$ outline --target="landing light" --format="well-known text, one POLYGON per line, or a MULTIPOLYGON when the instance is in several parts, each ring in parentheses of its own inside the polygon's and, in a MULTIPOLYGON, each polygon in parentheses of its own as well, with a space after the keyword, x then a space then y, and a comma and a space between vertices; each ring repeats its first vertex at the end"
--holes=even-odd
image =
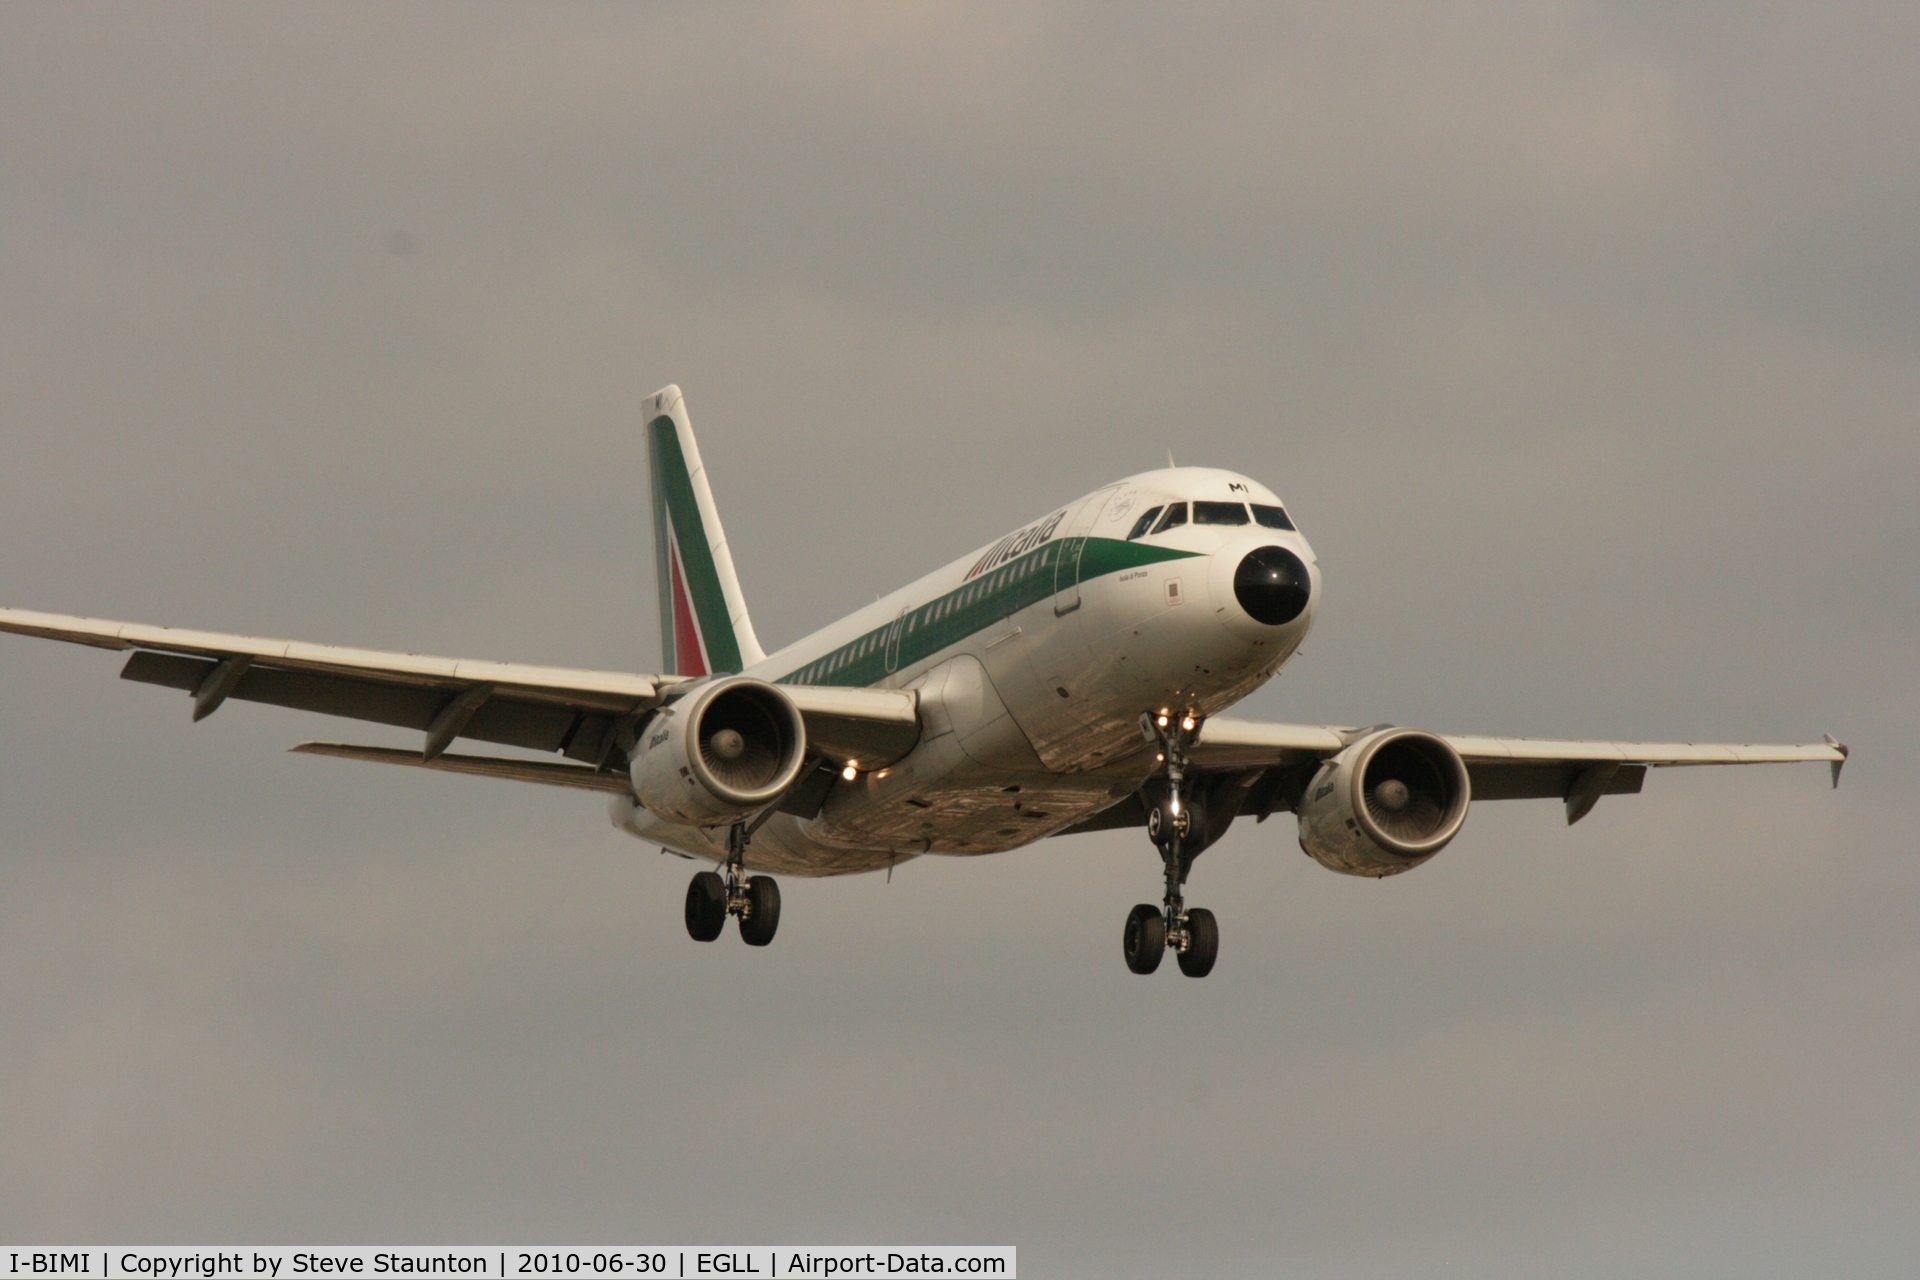
POLYGON ((1169 718, 1167 714, 1163 712, 1157 718, 1157 726, 1163 729, 1167 727, 1169 723, 1169 718))
POLYGON ((857 761, 849 760, 841 772, 841 776, 846 780, 850 782, 856 779, 858 772, 858 768, 857 761))
POLYGON ((1195 719, 1191 716, 1185 716, 1180 724, 1183 731, 1190 732, 1195 728, 1195 719))

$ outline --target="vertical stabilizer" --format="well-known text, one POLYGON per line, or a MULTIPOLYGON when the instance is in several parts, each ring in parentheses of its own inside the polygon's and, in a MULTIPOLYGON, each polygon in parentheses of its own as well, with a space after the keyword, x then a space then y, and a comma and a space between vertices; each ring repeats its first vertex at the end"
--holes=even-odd
POLYGON ((726 539, 679 388, 670 385, 645 400, 655 558, 665 673, 692 675, 738 672, 764 657, 747 612, 726 539))

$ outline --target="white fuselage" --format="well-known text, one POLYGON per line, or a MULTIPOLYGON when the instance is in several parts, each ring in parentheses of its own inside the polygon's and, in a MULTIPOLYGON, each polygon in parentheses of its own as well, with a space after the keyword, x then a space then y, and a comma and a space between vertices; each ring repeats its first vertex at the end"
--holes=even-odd
MULTIPOLYGON (((816 818, 777 815, 755 834, 747 860, 754 867, 793 874, 835 874, 870 869, 923 853, 977 854, 1010 849, 1070 827, 1137 790, 1155 768, 1154 748, 1140 735, 1140 714, 1170 708, 1215 715, 1270 679, 1303 642, 1318 608, 1320 576, 1310 545, 1276 513, 1281 505, 1267 488, 1232 472, 1182 467, 1134 476, 1096 491, 765 658, 743 674, 776 683, 911 688, 919 692, 921 736, 910 755, 835 784, 816 818), (1304 609, 1280 625, 1251 617, 1234 582, 1249 554, 1267 547, 1288 551, 1312 578, 1304 609), (1185 503, 1186 523, 1129 538, 1145 513, 1185 503), (1252 514, 1234 524, 1233 503, 1252 514)), ((721 832, 665 823, 623 796, 613 801, 614 822, 634 834, 690 856, 722 860, 721 832)))

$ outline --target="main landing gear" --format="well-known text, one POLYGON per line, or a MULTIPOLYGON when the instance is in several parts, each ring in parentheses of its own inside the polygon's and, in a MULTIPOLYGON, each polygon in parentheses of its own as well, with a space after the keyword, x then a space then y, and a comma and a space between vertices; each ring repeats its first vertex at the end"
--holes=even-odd
POLYGON ((1148 833, 1163 858, 1165 889, 1161 908, 1140 903, 1129 912, 1123 936, 1123 951, 1128 968, 1139 975, 1155 972, 1166 950, 1173 949, 1183 975, 1205 977, 1215 965, 1220 933, 1213 913, 1203 908, 1186 908, 1181 891, 1204 836, 1204 816, 1195 804, 1186 780, 1186 751, 1198 730, 1195 716, 1160 714, 1142 717, 1143 729, 1159 741, 1164 764, 1164 788, 1148 809, 1148 833))
POLYGON ((724 866, 725 875, 709 870, 696 873, 688 888, 685 911, 686 926, 691 937, 697 941, 712 941, 720 935, 729 915, 739 917, 741 939, 751 946, 766 946, 773 940, 779 923, 781 900, 776 880, 764 875, 743 876, 748 832, 746 824, 734 824, 728 834, 728 859, 724 866))

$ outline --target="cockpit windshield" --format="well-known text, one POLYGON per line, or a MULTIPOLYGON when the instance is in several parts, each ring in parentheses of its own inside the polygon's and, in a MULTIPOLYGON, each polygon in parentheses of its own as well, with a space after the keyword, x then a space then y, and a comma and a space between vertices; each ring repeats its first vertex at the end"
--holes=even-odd
POLYGON ((1210 501, 1195 501, 1193 505, 1193 520, 1196 525, 1222 525, 1237 526, 1249 524, 1246 507, 1240 502, 1210 501))
POLYGON ((1295 530, 1295 526, 1290 519, 1284 509, 1276 505, 1252 504, 1252 512, 1257 523, 1264 527, 1282 530, 1295 530))
POLYGON ((1128 541, 1136 540, 1146 534, 1163 510, 1163 506, 1154 506, 1142 514, 1133 526, 1127 537, 1128 541))
POLYGON ((1171 504, 1167 509, 1165 514, 1151 531, 1155 534, 1163 532, 1171 528, 1186 524, 1188 517, 1187 504, 1183 502, 1171 504))

